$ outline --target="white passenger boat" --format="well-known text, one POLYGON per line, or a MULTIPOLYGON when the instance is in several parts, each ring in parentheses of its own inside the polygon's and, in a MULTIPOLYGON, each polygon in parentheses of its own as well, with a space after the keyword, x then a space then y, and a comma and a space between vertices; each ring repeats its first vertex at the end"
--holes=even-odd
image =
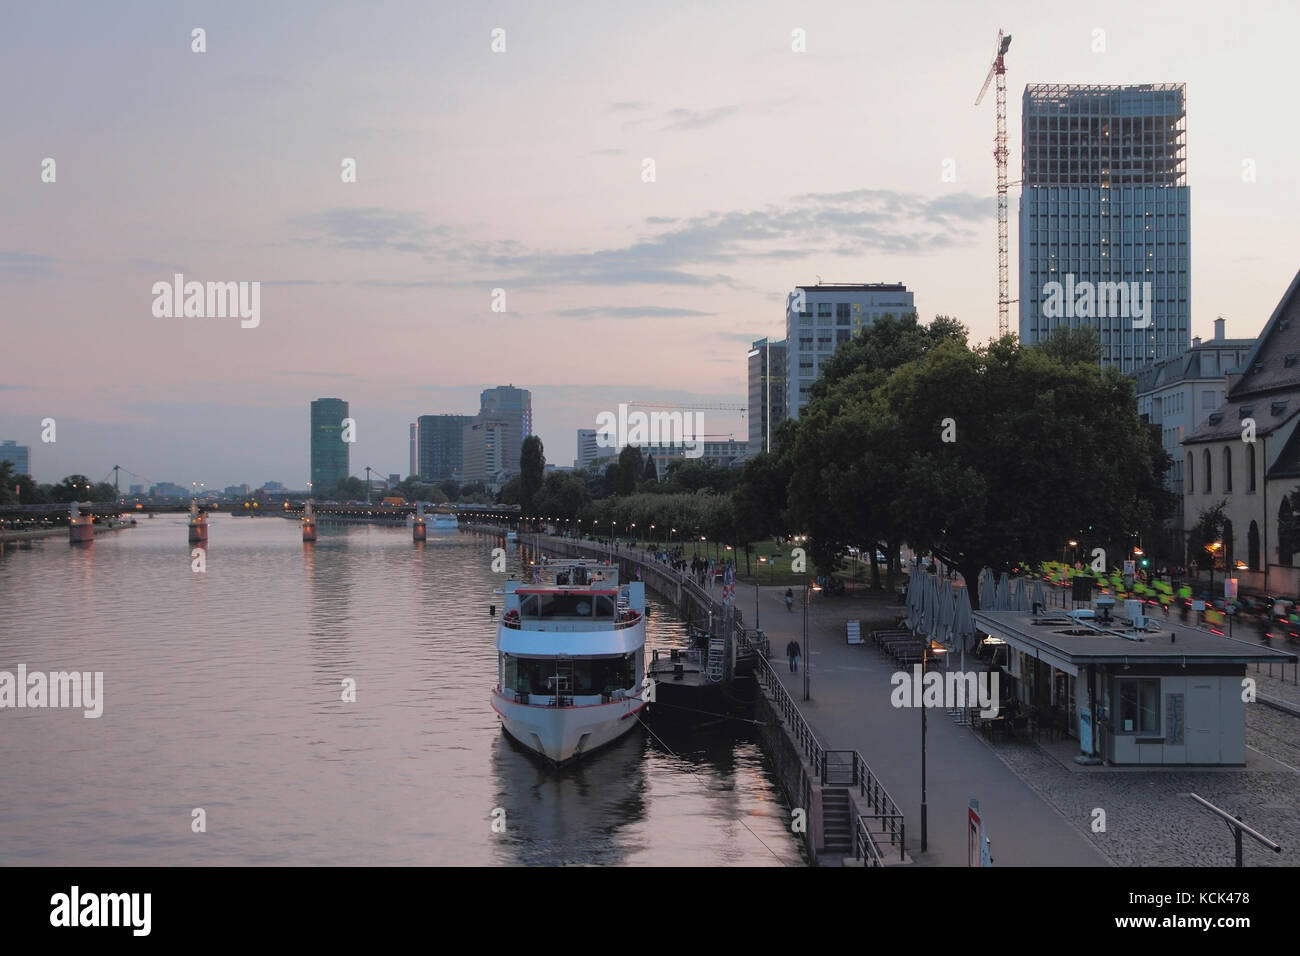
POLYGON ((458 519, 455 514, 434 513, 432 521, 432 530, 436 532, 455 531, 459 529, 458 519))
POLYGON ((506 540, 507 544, 518 544, 518 534, 514 531, 508 531, 506 535, 506 540))
POLYGON ((506 582, 504 611, 498 627, 497 645, 499 672, 491 702, 508 734, 556 765, 562 765, 614 741, 633 728, 643 707, 645 655, 645 590, 642 581, 619 585, 617 568, 592 561, 561 559, 546 565, 544 582, 541 567, 534 571, 534 583, 506 582))

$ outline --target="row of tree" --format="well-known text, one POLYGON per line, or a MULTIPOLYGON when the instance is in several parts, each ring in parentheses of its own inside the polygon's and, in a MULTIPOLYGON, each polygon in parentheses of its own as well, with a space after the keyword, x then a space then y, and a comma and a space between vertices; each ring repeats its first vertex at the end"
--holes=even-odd
POLYGON ((91 482, 85 475, 71 475, 54 484, 38 484, 27 474, 15 474, 13 463, 8 461, 0 461, 0 505, 27 504, 53 504, 70 502, 74 500, 102 502, 115 500, 116 494, 114 484, 106 482, 91 482))

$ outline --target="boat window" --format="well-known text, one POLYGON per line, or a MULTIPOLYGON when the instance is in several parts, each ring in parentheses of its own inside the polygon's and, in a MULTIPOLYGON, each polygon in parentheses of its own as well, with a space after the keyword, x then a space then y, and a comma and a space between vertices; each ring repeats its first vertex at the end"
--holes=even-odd
POLYGON ((520 613, 521 617, 536 617, 538 614, 538 596, 534 595, 528 595, 522 597, 520 601, 520 613))
POLYGON ((540 598, 540 618, 611 619, 614 614, 614 604, 610 597, 601 595, 580 594, 551 594, 535 596, 540 598))
POLYGON ((506 687, 515 691, 534 694, 554 694, 558 683, 561 693, 582 696, 592 696, 611 693, 615 690, 628 690, 634 687, 634 658, 629 656, 616 658, 572 659, 566 662, 567 667, 561 670, 556 659, 506 658, 506 687))

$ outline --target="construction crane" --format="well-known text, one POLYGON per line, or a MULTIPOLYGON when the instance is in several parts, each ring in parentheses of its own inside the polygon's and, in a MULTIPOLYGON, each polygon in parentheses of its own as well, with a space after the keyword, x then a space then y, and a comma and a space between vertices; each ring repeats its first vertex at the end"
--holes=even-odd
POLYGON ((1007 119, 1005 65, 1004 59, 1011 42, 1011 36, 999 30, 995 54, 989 72, 975 101, 976 107, 980 104, 992 82, 996 79, 996 130, 994 156, 997 166, 998 275, 999 337, 1008 334, 1009 298, 1008 263, 1008 156, 1006 123, 1007 119))

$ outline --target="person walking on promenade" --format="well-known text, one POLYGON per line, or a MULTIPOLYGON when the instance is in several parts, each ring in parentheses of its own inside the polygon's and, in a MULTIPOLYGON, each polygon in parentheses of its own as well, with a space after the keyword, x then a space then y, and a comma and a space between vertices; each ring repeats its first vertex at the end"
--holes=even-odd
POLYGON ((800 646, 796 640, 792 639, 787 646, 787 655, 789 659, 791 673, 797 672, 798 659, 801 653, 800 646))
POLYGON ((785 601, 788 612, 793 613, 793 608, 794 598, 792 588, 787 588, 785 596, 785 601))

